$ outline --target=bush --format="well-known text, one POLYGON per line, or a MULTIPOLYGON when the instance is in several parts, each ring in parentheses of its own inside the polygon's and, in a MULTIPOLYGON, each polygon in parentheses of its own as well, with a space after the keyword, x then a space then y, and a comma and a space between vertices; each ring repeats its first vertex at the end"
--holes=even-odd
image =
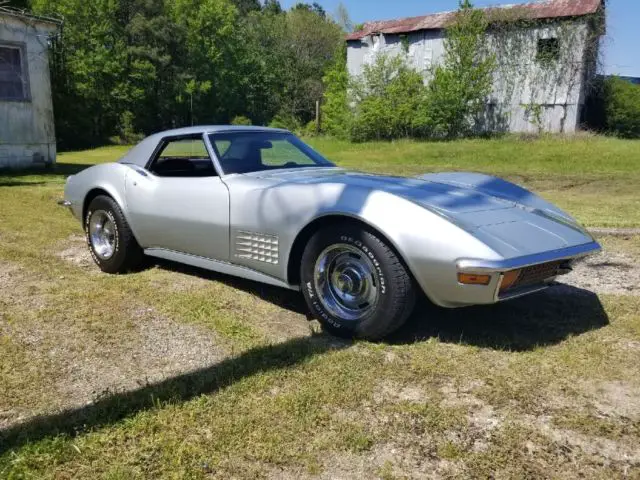
POLYGON ((318 133, 317 124, 315 120, 312 120, 305 125, 299 133, 303 136, 308 137, 313 137, 318 135, 318 133))
POLYGON ((139 143, 145 136, 145 135, 137 131, 134 126, 135 120, 134 114, 130 111, 124 111, 119 118, 117 129, 118 135, 109 138, 110 142, 119 145, 131 145, 139 143))
POLYGON ((269 124, 269 127, 274 128, 279 128, 288 130, 294 132, 298 131, 301 127, 300 123, 296 117, 292 115, 288 115, 284 113, 278 113, 272 120, 269 124))
POLYGON ((248 126, 252 126, 252 122, 249 118, 240 115, 233 118, 231 122, 232 125, 248 126))
POLYGON ((610 133, 627 138, 640 138, 640 87, 624 80, 618 77, 612 77, 605 80, 604 85, 605 121, 606 128, 610 133))
POLYGON ((429 118, 425 108, 427 91, 421 75, 407 66, 402 58, 380 55, 373 65, 365 65, 362 76, 351 82, 350 89, 352 99, 356 105, 350 128, 350 136, 353 141, 384 140, 407 137, 418 137, 426 135, 429 122, 429 118))

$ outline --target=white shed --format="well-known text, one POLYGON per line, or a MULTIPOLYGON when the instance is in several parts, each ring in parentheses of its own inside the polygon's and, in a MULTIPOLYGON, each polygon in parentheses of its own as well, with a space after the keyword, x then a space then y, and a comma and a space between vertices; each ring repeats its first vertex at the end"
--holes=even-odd
MULTIPOLYGON (((517 132, 535 132, 540 131, 572 133, 579 127, 588 87, 596 75, 597 45, 601 32, 597 30, 598 22, 591 21, 605 10, 605 0, 548 0, 527 4, 488 8, 487 12, 500 13, 513 20, 528 20, 507 35, 494 29, 489 29, 486 44, 495 54, 497 63, 492 92, 487 101, 484 129, 517 132), (555 57, 553 62, 542 61, 550 55, 555 57)), ((373 63, 378 55, 402 55, 412 67, 424 74, 425 82, 429 81, 431 69, 442 61, 445 51, 446 28, 454 21, 456 12, 444 12, 424 16, 364 23, 363 28, 347 36, 347 67, 351 76, 361 75, 364 65, 373 63)))
POLYGON ((0 8, 0 167, 20 168, 38 165, 50 165, 56 162, 56 146, 49 62, 49 43, 51 36, 55 35, 60 25, 56 20, 32 16, 9 8, 0 8))

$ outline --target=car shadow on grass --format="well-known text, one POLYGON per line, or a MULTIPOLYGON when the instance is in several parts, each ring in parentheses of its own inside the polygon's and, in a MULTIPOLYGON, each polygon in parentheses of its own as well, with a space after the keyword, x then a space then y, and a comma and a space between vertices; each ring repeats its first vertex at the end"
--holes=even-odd
MULTIPOLYGON (((164 403, 181 403, 199 396, 213 393, 245 378, 265 372, 293 367, 317 355, 350 347, 351 342, 320 334, 313 334, 308 337, 295 338, 278 344, 256 347, 216 364, 131 391, 111 393, 88 405, 51 415, 36 417, 0 432, 0 456, 26 444, 62 435, 70 437, 109 425, 148 409, 156 408, 164 403)), ((558 343, 570 337, 608 325, 608 318, 596 295, 588 291, 566 286, 559 286, 535 295, 493 306, 449 310, 439 309, 423 301, 403 328, 385 341, 394 344, 407 344, 434 338, 447 342, 504 350, 521 351, 558 343)), ((221 282, 260 296, 268 301, 301 314, 306 312, 299 293, 171 263, 161 262, 162 267, 221 282)))
MULTIPOLYGON (((450 309, 436 307, 423 297, 419 300, 414 312, 403 327, 383 341, 392 344, 409 344, 433 338, 449 343, 463 344, 506 351, 527 351, 543 346, 555 345, 571 337, 609 325, 609 319, 597 295, 590 291, 563 284, 557 284, 544 291, 524 297, 492 305, 450 309)), ((176 263, 162 261, 157 264, 162 268, 214 281, 219 281, 257 296, 280 307, 309 318, 308 310, 300 293, 192 267, 176 263)))
POLYGON ((571 337, 604 327, 609 324, 608 316, 597 295, 590 291, 563 284, 559 284, 539 293, 493 305, 468 307, 457 309, 444 309, 436 307, 423 300, 404 326, 386 340, 393 344, 407 344, 433 338, 446 342, 507 351, 527 351, 540 347, 555 345, 571 337))
POLYGON ((71 437, 113 424, 142 411, 157 408, 166 403, 174 404, 188 401, 201 395, 211 394, 246 378, 265 372, 289 368, 303 362, 308 358, 331 351, 341 350, 350 346, 351 342, 316 333, 310 337, 297 338, 278 344, 257 347, 213 365, 131 391, 111 393, 103 396, 90 404, 56 414, 36 417, 0 432, 0 458, 5 453, 29 443, 37 442, 51 437, 64 436, 71 437))

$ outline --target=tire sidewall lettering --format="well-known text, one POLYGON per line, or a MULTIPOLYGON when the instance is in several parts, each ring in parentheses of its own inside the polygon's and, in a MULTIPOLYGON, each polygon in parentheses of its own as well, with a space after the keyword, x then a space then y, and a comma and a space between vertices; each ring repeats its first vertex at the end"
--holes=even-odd
POLYGON ((380 291, 381 295, 386 295, 387 291, 387 287, 386 278, 382 269, 381 263, 379 262, 371 248, 370 248, 363 242, 352 237, 343 234, 340 238, 341 242, 350 244, 354 246, 363 252, 371 261, 375 267, 380 286, 380 291))
MULTIPOLYGON (((328 314, 320 300, 313 281, 306 281, 304 284, 304 292, 307 298, 312 311, 320 320, 326 323, 335 329, 352 329, 358 324, 353 322, 346 324, 328 314)), ((376 256, 372 248, 361 240, 345 235, 341 235, 337 240, 342 243, 346 243, 356 247, 359 250, 369 259, 375 268, 375 272, 380 288, 380 294, 385 297, 387 293, 387 287, 386 278, 382 269, 382 265, 376 256)))
POLYGON ((85 238, 89 248, 90 253, 95 263, 99 265, 106 264, 114 259, 120 252, 120 235, 118 222, 111 208, 106 206, 103 210, 114 226, 115 236, 114 253, 110 258, 105 260, 100 258, 95 252, 91 239, 89 229, 89 225, 91 217, 95 210, 88 210, 85 220, 85 238))

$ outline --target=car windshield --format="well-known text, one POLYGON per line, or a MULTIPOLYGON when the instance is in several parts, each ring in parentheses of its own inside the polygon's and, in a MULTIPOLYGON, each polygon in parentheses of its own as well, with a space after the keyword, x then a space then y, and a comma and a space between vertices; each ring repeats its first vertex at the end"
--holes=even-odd
POLYGON ((217 157, 225 174, 244 173, 293 168, 334 167, 334 165, 292 134, 286 133, 264 131, 266 132, 227 132, 211 134, 210 138, 217 157))

